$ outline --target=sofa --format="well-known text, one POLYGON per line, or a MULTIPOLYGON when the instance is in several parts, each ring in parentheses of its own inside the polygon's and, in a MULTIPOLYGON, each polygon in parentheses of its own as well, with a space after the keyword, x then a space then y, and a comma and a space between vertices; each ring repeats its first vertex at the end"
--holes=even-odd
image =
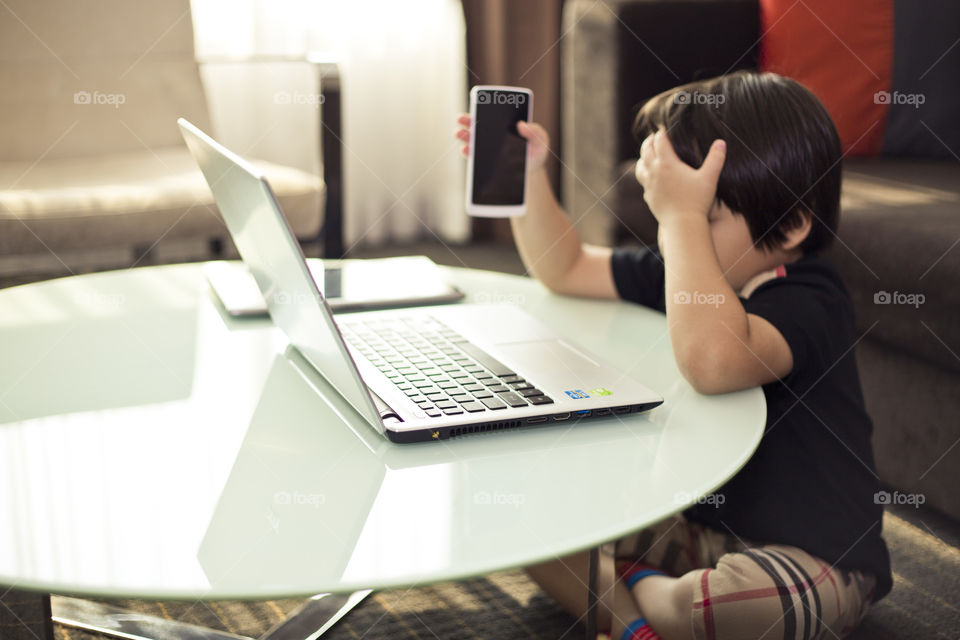
MULTIPOLYGON (((0 78, 4 87, 0 100, 0 276, 57 275, 83 270, 144 264, 158 245, 193 242, 200 248, 186 259, 209 258, 229 239, 210 192, 181 137, 175 121, 182 116, 215 135, 223 133, 211 128, 210 110, 196 50, 189 0, 153 2, 52 0, 48 2, 10 0, 0 12, 0 78)), ((298 238, 316 239, 324 221, 324 204, 329 189, 318 173, 261 158, 254 161, 267 175, 298 238)), ((334 180, 327 203, 339 206, 339 182, 334 180)), ((204 68, 234 66, 235 60, 209 61, 204 68)), ((338 78, 334 76, 322 96, 338 91, 338 78)), ((308 73, 318 65, 303 60, 308 73)), ((339 160, 333 157, 329 168, 339 169, 339 160)), ((264 68, 263 60, 254 60, 254 66, 264 68)))
MULTIPOLYGON (((947 136, 929 137, 933 150, 925 158, 907 143, 894 150, 887 145, 872 157, 846 156, 843 163, 842 216, 838 235, 829 252, 853 296, 861 339, 855 347, 865 399, 874 425, 873 442, 878 474, 893 500, 919 499, 954 518, 960 518, 960 350, 960 291, 956 285, 960 264, 960 146, 947 136)), ((584 240, 598 244, 656 243, 656 224, 632 175, 638 149, 629 132, 634 115, 647 98, 678 84, 739 69, 758 69, 765 32, 758 0, 569 0, 565 7, 563 53, 563 201, 584 240)), ((927 71, 929 76, 960 77, 960 50, 946 47, 941 60, 927 71)), ((897 56, 910 51, 910 43, 932 38, 930 31, 897 27, 897 56)), ((910 3, 895 2, 897 25, 909 23, 910 3)), ((939 95, 934 107, 957 114, 956 104, 939 95)), ((924 115, 919 124, 931 129, 934 115, 924 115)), ((904 139, 909 143, 924 132, 920 127, 904 139)), ((960 30, 960 20, 951 29, 960 30)))

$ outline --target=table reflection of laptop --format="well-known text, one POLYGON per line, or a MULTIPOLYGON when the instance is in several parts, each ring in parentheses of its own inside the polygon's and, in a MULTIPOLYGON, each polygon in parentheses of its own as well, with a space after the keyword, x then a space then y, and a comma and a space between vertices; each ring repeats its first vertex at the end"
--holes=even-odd
POLYGON ((648 410, 662 403, 661 396, 581 349, 516 307, 508 305, 451 305, 443 307, 355 313, 335 320, 315 280, 262 172, 181 118, 180 130, 209 184, 234 243, 262 293, 274 323, 285 332, 293 345, 374 428, 396 442, 414 442, 558 421, 581 420, 648 410))
MULTIPOLYGON (((258 592, 268 587, 278 592, 307 593, 336 584, 344 590, 360 589, 406 576, 441 571, 452 563, 469 565, 470 545, 451 546, 451 541, 477 534, 490 542, 505 534, 498 520, 476 517, 485 491, 494 500, 505 469, 528 469, 534 477, 523 488, 529 508, 549 512, 571 501, 571 491, 557 491, 554 482, 535 482, 536 477, 550 478, 536 468, 562 456, 569 474, 596 473, 595 461, 613 449, 639 464, 654 465, 663 430, 649 420, 605 420, 586 431, 569 424, 555 427, 565 433, 531 430, 514 434, 507 449, 497 438, 465 438, 430 447, 397 447, 375 433, 298 351, 290 347, 274 358, 243 441, 198 550, 198 560, 210 583, 221 592, 226 584, 238 594, 258 592), (384 547, 396 550, 389 558, 382 557, 384 547)), ((643 491, 641 485, 623 490, 643 491)))

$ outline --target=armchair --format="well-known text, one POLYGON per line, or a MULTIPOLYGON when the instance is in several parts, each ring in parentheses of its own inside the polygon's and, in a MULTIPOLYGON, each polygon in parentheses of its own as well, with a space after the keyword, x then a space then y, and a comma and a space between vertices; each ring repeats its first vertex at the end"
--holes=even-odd
MULTIPOLYGON (((0 272, 20 273, 25 270, 52 273, 137 264, 160 242, 197 240, 203 248, 219 247, 228 237, 207 187, 179 135, 175 120, 181 115, 210 131, 209 111, 195 53, 189 0, 144 1, 58 0, 40 3, 12 0, 0 10, 6 14, 0 22, 0 79, 5 87, 0 104, 0 272)), ((298 238, 315 239, 322 228, 327 189, 322 178, 292 167, 255 161, 267 174, 298 238)), ((325 77, 324 86, 337 96, 338 84, 335 66, 317 66, 325 77)))

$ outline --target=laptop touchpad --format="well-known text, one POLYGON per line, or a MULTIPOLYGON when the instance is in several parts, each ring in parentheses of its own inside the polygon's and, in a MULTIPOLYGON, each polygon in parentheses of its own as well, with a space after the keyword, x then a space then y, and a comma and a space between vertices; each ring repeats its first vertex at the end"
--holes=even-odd
POLYGON ((535 342, 498 345, 495 351, 507 361, 519 363, 535 363, 538 371, 552 371, 566 375, 573 374, 578 376, 601 369, 600 365, 578 350, 561 340, 541 340, 535 342))

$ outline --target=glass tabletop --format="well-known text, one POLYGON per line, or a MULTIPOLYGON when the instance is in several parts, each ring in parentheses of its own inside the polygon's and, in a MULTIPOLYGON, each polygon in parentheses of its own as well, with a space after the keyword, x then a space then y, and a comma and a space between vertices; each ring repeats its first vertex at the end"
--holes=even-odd
POLYGON ((0 584, 59 593, 156 598, 266 598, 418 584, 478 575, 566 554, 624 534, 678 511, 718 487, 744 464, 759 442, 766 417, 760 389, 709 397, 695 393, 676 371, 664 315, 627 303, 580 300, 553 295, 528 278, 462 269, 448 269, 450 279, 467 293, 467 302, 519 304, 548 325, 665 396, 663 406, 644 414, 486 434, 413 445, 394 445, 367 425, 266 319, 229 319, 210 294, 199 265, 174 265, 74 277, 0 290, 0 584))

